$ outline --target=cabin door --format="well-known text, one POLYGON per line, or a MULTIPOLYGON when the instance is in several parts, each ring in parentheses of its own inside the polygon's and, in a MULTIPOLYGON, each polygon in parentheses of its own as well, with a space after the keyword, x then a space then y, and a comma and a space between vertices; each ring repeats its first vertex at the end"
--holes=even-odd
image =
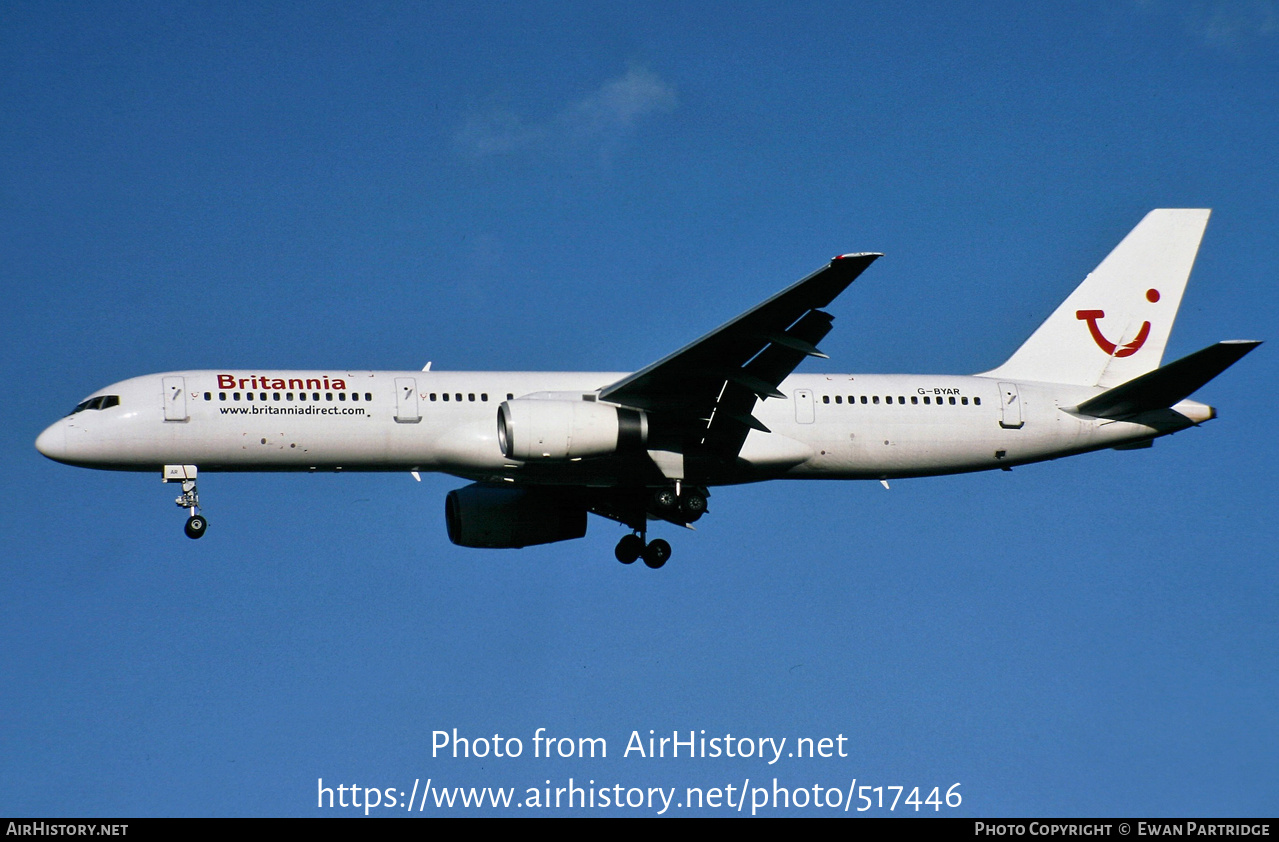
POLYGON ((1000 386, 1002 400, 1000 426, 1009 429, 1017 429, 1023 426, 1023 420, 1022 409, 1016 384, 1001 382, 1000 386))
POLYGON ((396 410, 395 421, 401 423, 418 423, 421 419, 415 378, 395 378, 396 392, 396 410))
POLYGON ((814 397, 812 390, 801 389, 794 392, 796 419, 798 423, 805 424, 809 424, 813 423, 815 419, 814 397))
POLYGON ((164 417, 166 421, 188 421, 187 403, 184 377, 178 376, 165 376, 163 380, 164 417))

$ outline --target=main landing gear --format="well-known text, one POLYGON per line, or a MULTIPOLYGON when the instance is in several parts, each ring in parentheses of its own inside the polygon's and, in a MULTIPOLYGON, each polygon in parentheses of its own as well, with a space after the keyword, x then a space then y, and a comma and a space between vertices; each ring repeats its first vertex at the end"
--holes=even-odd
POLYGON ((682 488, 678 485, 659 489, 653 494, 652 506, 656 514, 663 519, 682 525, 690 524, 701 518, 707 511, 707 495, 704 490, 693 488, 682 488))
POLYGON ((194 540, 203 536, 208 526, 207 520, 199 511, 199 502, 196 479, 197 475, 197 467, 192 465, 165 465, 163 478, 164 482, 181 482, 182 493, 175 501, 177 506, 188 510, 190 515, 184 527, 185 535, 194 540))
POLYGON ((643 524, 649 516, 687 527, 706 513, 708 492, 705 488, 684 486, 679 481, 671 486, 663 487, 653 491, 646 506, 647 512, 635 518, 624 521, 634 529, 633 534, 624 536, 618 543, 615 550, 615 556, 621 563, 630 565, 641 557, 649 568, 657 569, 663 566, 671 556, 671 545, 666 541, 659 538, 647 543, 643 524))
POLYGON ((646 566, 652 569, 657 569, 663 566, 670 557, 672 552, 670 544, 662 539, 656 539, 646 544, 642 533, 625 535, 618 543, 615 552, 616 559, 624 564, 631 564, 642 557, 646 566))

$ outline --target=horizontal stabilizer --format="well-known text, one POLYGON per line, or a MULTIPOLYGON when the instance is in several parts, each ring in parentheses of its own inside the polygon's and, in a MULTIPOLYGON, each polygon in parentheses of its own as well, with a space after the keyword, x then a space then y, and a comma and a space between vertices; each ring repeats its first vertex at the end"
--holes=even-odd
POLYGON ((1257 341, 1236 340, 1220 342, 1124 383, 1080 404, 1075 411, 1081 414, 1102 418, 1115 419, 1127 417, 1143 412, 1167 408, 1186 398, 1218 375, 1261 343, 1257 341))

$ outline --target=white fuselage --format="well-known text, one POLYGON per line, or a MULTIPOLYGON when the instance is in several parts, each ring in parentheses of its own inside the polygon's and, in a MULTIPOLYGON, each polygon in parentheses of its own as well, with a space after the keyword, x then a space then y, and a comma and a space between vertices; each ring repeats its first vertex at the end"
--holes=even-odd
POLYGON ((1258 345, 1256 341, 1224 341, 1161 367, 1163 351, 1209 216, 1205 209, 1155 209, 1145 217, 1006 362, 977 376, 793 374, 830 330, 834 317, 824 309, 881 255, 868 252, 837 255, 821 268, 686 346, 632 373, 518 372, 184 371, 127 379, 90 396, 36 440, 40 453, 68 464, 116 470, 161 471, 165 482, 182 482, 177 504, 191 513, 183 531, 197 539, 207 530, 196 487, 199 471, 439 471, 473 481, 445 496, 445 522, 453 544, 481 548, 515 548, 583 537, 589 512, 631 528, 614 550, 619 562, 661 567, 671 555, 668 541, 646 539, 649 519, 687 526, 706 514, 710 487, 774 479, 888 479, 999 469, 1106 448, 1134 448, 1216 416, 1212 408, 1185 398, 1258 345))
MULTIPOLYGON (((48 427, 36 444, 43 454, 68 464, 119 470, 160 471, 164 465, 190 464, 204 471, 438 471, 470 479, 608 487, 635 475, 615 456, 549 462, 508 460, 499 446, 496 417, 502 401, 550 392, 557 399, 593 399, 599 389, 624 377, 624 373, 539 372, 245 371, 205 370, 151 375, 124 380, 93 394, 118 396, 118 405, 80 410, 48 427)), ((778 478, 885 479, 994 469, 1104 448, 1140 443, 1214 417, 1210 407, 1188 400, 1154 418, 1114 421, 1077 415, 1068 410, 1103 390, 1093 387, 1004 381, 982 376, 920 375, 790 375, 778 388, 786 397, 759 401, 753 413, 771 432, 751 431, 734 467, 696 478, 708 485, 778 478)))

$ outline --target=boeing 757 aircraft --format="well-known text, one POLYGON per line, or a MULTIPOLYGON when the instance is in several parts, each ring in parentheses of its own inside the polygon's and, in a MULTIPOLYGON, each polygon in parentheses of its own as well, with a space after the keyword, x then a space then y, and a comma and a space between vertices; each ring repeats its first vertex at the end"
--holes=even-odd
POLYGON ((1223 341, 1162 367, 1162 356, 1210 213, 1206 209, 1161 209, 1151 211, 1003 365, 978 375, 808 375, 792 373, 831 329, 833 317, 824 311, 880 254, 846 254, 696 341, 634 373, 522 372, 197 370, 134 377, 96 391, 39 436, 35 447, 50 459, 87 468, 161 472, 164 481, 182 483, 178 505, 189 511, 185 534, 198 539, 206 530, 197 492, 197 471, 440 471, 472 481, 447 495, 445 515, 449 539, 466 547, 515 548, 584 537, 588 511, 630 528, 615 548, 618 561, 661 567, 672 553, 667 540, 646 540, 650 520, 688 526, 706 513, 710 487, 774 479, 889 479, 999 469, 1102 449, 1132 449, 1216 417, 1214 408, 1187 398, 1260 343, 1223 341))

